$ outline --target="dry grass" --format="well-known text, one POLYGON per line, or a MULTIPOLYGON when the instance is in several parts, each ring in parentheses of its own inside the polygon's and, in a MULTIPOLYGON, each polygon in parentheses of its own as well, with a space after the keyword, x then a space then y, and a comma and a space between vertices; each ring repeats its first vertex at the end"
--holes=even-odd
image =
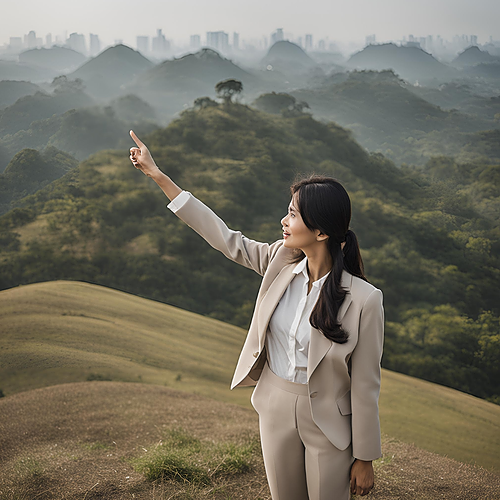
MULTIPOLYGON (((219 499, 270 500, 262 459, 258 447, 252 456, 250 472, 222 476, 205 485, 162 479, 150 482, 130 464, 130 460, 145 456, 169 435, 168 430, 182 426, 194 440, 209 447, 223 441, 241 445, 258 439, 258 418, 254 411, 159 386, 110 382, 90 382, 60 385, 17 394, 0 400, 0 500, 27 499, 152 499, 156 500, 219 499)), ((415 500, 438 499, 481 500, 499 498, 500 477, 477 467, 466 465, 385 437, 383 447, 384 457, 375 462, 376 486, 370 496, 378 500, 406 499, 415 500)))

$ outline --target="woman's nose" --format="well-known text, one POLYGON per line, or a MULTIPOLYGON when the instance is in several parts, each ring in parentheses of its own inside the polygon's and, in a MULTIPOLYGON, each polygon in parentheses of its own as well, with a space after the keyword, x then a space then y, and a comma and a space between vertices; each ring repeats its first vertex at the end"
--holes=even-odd
POLYGON ((285 223, 287 216, 283 217, 281 220, 281 224, 284 225, 285 225, 285 223))

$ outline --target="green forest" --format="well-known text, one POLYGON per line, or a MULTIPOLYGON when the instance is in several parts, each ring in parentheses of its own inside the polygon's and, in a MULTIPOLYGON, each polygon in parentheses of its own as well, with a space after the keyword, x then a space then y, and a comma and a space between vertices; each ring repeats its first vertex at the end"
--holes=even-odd
MULTIPOLYGON (((289 186, 298 175, 314 173, 330 175, 341 181, 351 196, 353 212, 351 227, 358 235, 368 280, 383 291, 386 316, 386 336, 382 366, 500 403, 500 257, 500 165, 487 159, 461 163, 448 156, 432 157, 422 168, 404 165, 400 168, 380 153, 370 153, 353 139, 352 133, 332 122, 320 122, 305 113, 268 114, 240 103, 186 109, 177 120, 140 138, 149 146, 159 167, 177 183, 207 204, 233 229, 241 230, 248 238, 271 242, 281 238, 281 221, 290 200, 289 186)), ((14 208, 0 217, 0 289, 46 280, 67 279, 97 283, 146 297, 248 328, 260 280, 258 275, 227 260, 165 207, 169 201, 155 183, 132 166, 125 149, 100 151, 32 195, 8 201, 14 208)))

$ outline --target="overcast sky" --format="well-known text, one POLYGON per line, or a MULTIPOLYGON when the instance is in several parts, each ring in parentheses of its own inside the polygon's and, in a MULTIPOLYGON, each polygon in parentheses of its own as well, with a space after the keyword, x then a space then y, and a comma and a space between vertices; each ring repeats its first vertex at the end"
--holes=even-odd
POLYGON ((33 29, 40 38, 51 32, 54 40, 56 35, 75 32, 82 33, 87 37, 89 33, 97 33, 104 43, 112 43, 116 39, 135 47, 135 36, 140 35, 155 35, 156 29, 161 28, 167 39, 180 43, 188 43, 190 34, 199 34, 204 44, 207 31, 224 31, 229 34, 231 44, 233 31, 240 34, 240 41, 267 37, 278 28, 295 37, 313 34, 314 45, 319 39, 328 37, 330 41, 363 43, 366 35, 376 34, 378 42, 401 39, 406 35, 422 36, 439 34, 450 41, 455 34, 478 35, 478 43, 486 43, 491 35, 500 40, 500 0, 300 0, 167 0, 88 0, 77 2, 65 0, 24 0, 8 3, 4 0, 0 9, 2 20, 0 44, 8 43, 11 36, 22 36, 33 29))

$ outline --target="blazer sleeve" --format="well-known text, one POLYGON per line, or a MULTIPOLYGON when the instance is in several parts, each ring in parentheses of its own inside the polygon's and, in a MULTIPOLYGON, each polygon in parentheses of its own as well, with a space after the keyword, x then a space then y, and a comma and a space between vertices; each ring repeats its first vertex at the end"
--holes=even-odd
POLYGON ((383 350, 384 326, 383 292, 377 288, 371 292, 362 308, 359 326, 358 342, 351 355, 351 395, 352 417, 352 434, 353 456, 358 459, 367 461, 374 460, 382 456, 378 401, 380 392, 381 372, 381 359, 383 350))
POLYGON ((246 237, 239 231, 229 229, 223 220, 218 216, 206 205, 188 191, 183 191, 166 206, 178 217, 201 236, 214 248, 223 253, 226 257, 235 262, 251 269, 263 276, 271 259, 282 244, 284 240, 278 240, 272 244, 255 241, 246 237))

